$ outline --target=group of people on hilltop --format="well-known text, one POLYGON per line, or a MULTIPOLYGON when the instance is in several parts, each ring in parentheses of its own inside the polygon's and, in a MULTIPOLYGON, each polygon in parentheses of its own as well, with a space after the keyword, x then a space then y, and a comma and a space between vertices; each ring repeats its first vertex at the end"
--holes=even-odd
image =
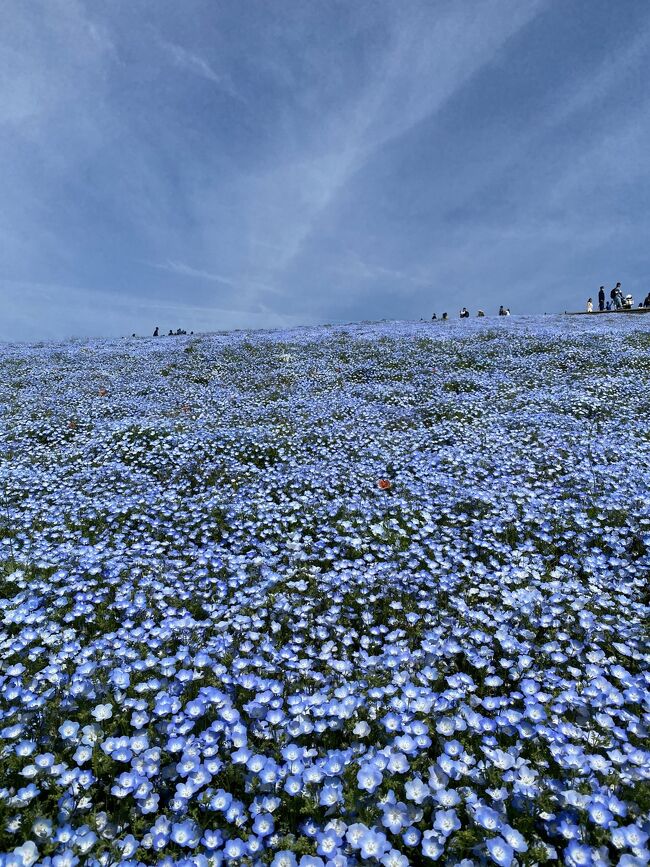
MULTIPOLYGON (((599 311, 603 311, 631 309, 635 306, 632 294, 623 295, 621 284, 618 281, 609 293, 610 299, 606 300, 605 286, 600 286, 598 296, 598 307, 599 311)), ((638 308, 650 308, 650 293, 649 291, 643 302, 639 302, 638 308)), ((587 303, 587 312, 593 312, 593 303, 592 298, 588 298, 587 303)))
MULTIPOLYGON (((459 312, 459 318, 464 319, 470 317, 470 311, 464 306, 459 312)), ((498 315, 501 316, 510 316, 510 310, 502 305, 501 304, 498 315)), ((485 317, 486 314, 483 310, 479 309, 476 314, 478 318, 485 317)), ((440 318, 443 320, 448 320, 448 313, 444 312, 440 318)), ((431 318, 432 320, 438 320, 438 315, 434 312, 431 318)))
MULTIPOLYGON (((187 335, 187 331, 183 329, 179 328, 175 331, 171 329, 168 332, 167 336, 174 336, 187 335)), ((160 336, 159 326, 156 326, 152 336, 156 337, 160 336)), ((193 335, 193 331, 190 331, 190 335, 193 335)))

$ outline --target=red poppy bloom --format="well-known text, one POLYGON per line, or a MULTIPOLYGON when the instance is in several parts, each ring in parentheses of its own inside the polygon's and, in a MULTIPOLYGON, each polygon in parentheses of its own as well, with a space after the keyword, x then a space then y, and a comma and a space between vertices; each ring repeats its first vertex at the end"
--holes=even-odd
POLYGON ((387 490, 391 488, 392 484, 389 480, 385 479, 380 479, 377 484, 380 489, 383 490, 387 490))

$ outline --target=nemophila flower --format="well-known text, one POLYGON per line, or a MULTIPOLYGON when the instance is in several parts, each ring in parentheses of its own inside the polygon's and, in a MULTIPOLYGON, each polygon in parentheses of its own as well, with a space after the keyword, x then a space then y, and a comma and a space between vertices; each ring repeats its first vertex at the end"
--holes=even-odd
POLYGON ((230 806, 233 800, 233 798, 231 794, 222 789, 218 789, 211 798, 209 804, 211 810, 225 812, 230 806))
POLYGON ((568 845, 564 851, 564 856, 566 863, 572 867, 588 867, 593 863, 592 852, 590 847, 573 839, 568 845))
POLYGON ((502 823, 501 819, 498 813, 491 808, 484 806, 478 806, 474 813, 474 818, 477 824, 489 831, 496 831, 500 830, 502 823))
POLYGON ((608 827, 613 823, 614 819, 612 814, 601 802, 593 802, 587 809, 589 817, 594 824, 604 827, 608 827))
POLYGON ((4 856, 4 864, 8 867, 13 867, 12 862, 13 857, 16 867, 31 867, 39 860, 39 851, 34 841, 28 840, 20 846, 15 848, 12 854, 8 854, 4 856))
POLYGON ((444 844, 438 839, 437 832, 430 830, 426 830, 422 836, 421 847, 422 852, 425 857, 432 860, 436 860, 444 853, 444 844))
POLYGON ((284 850, 277 852, 271 863, 271 867, 297 867, 297 860, 293 852, 289 850, 284 850))
POLYGON ((455 810, 452 809, 448 810, 440 810, 435 813, 433 828, 445 837, 446 837, 454 831, 460 829, 460 821, 455 810))
POLYGON ((354 725, 353 732, 356 736, 364 738, 370 733, 371 729, 367 722, 363 720, 361 720, 354 725))
POLYGON ((179 846, 192 848, 198 845, 201 834, 199 829, 194 822, 190 820, 172 824, 171 833, 171 839, 179 846))
POLYGON ((223 836, 221 831, 217 829, 205 829, 199 844, 203 846, 208 850, 212 851, 221 847, 223 842, 223 836))
POLYGON ((319 798, 319 803, 321 806, 330 807, 343 799, 343 788, 341 783, 337 780, 331 780, 324 783, 320 791, 319 798))
POLYGON ((415 826, 411 826, 403 832, 402 837, 403 842, 409 847, 414 847, 418 845, 420 841, 421 837, 421 833, 415 826))
POLYGON ((78 764, 83 764, 91 759, 93 752, 92 748, 86 745, 80 745, 76 750, 73 756, 74 761, 78 764))
POLYGON ((408 857, 395 849, 391 849, 381 857, 381 863, 386 867, 407 867, 410 863, 408 857))
POLYGON ((268 813, 259 813, 255 818, 253 824, 253 829, 254 833, 261 837, 265 837, 273 833, 274 827, 274 821, 272 815, 268 813))
POLYGON ((324 832, 316 832, 315 836, 316 846, 316 850, 318 854, 329 859, 338 851, 342 843, 342 838, 335 829, 330 828, 324 832))
POLYGON ((101 722, 111 718, 113 713, 112 705, 108 704, 100 704, 95 707, 91 712, 92 714, 98 722, 101 722))
POLYGON ((362 839, 369 829, 365 824, 358 822, 357 823, 353 823, 348 826, 345 836, 346 840, 352 848, 356 849, 360 848, 362 839))
POLYGON ((449 736, 453 734, 456 728, 455 720, 447 717, 443 717, 438 720, 436 724, 436 731, 440 734, 444 736, 449 736))
POLYGON ((301 777, 296 775, 290 775, 285 779, 283 788, 288 794, 293 796, 298 795, 302 791, 303 785, 303 781, 301 777))
POLYGON ((627 845, 634 849, 639 849, 645 846, 650 834, 637 824, 633 823, 626 826, 622 829, 624 832, 627 845))
POLYGON ((434 798, 442 807, 449 808, 455 806, 460 802, 460 797, 454 789, 439 788, 434 793, 434 798))
POLYGON ((400 803, 388 803, 383 807, 382 824, 385 827, 393 834, 398 834, 403 828, 407 826, 409 821, 408 810, 405 804, 400 803))
POLYGON ((227 860, 236 860, 244 856, 247 850, 246 843, 241 839, 237 837, 226 840, 224 844, 224 855, 227 860))
POLYGON ((357 782, 359 788, 370 793, 374 792, 377 787, 381 784, 383 777, 381 772, 375 764, 369 763, 361 767, 357 773, 357 782))
POLYGON ((488 852, 491 859, 501 867, 509 867, 513 859, 513 848, 501 837, 494 837, 486 841, 488 852))
POLYGON ((76 867, 79 863, 79 859, 72 849, 65 849, 60 853, 52 857, 52 867, 76 867))
POLYGON ((506 824, 503 824, 500 830, 503 837, 513 850, 520 853, 526 852, 528 849, 528 845, 520 832, 506 824))
POLYGON ((405 783, 405 795, 407 799, 417 804, 422 804, 425 799, 430 795, 431 791, 429 787, 418 776, 410 780, 405 783))
POLYGON ((367 859, 376 859, 380 860, 383 855, 389 850, 390 846, 386 837, 383 833, 371 830, 367 830, 359 842, 361 857, 367 859))

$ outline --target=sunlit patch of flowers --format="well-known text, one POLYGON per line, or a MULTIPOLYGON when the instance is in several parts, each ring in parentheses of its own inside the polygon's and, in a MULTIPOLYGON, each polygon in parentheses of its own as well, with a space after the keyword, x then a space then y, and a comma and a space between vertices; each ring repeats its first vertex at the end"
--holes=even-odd
POLYGON ((337 867, 348 864, 566 865, 643 865, 649 861, 650 774, 648 644, 650 549, 650 333, 643 319, 610 322, 545 319, 374 325, 177 338, 4 346, 0 356, 0 865, 270 865, 280 867, 337 867))

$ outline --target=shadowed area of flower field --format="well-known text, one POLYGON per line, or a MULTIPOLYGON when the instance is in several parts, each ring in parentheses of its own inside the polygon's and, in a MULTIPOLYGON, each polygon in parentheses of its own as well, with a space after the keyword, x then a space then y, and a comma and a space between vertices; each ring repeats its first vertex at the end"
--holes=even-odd
POLYGON ((387 323, 169 338, 12 345, 0 348, 0 847, 3 865, 218 864, 326 865, 493 864, 645 865, 650 797, 647 650, 650 554, 650 331, 643 318, 512 318, 505 321, 387 323))

